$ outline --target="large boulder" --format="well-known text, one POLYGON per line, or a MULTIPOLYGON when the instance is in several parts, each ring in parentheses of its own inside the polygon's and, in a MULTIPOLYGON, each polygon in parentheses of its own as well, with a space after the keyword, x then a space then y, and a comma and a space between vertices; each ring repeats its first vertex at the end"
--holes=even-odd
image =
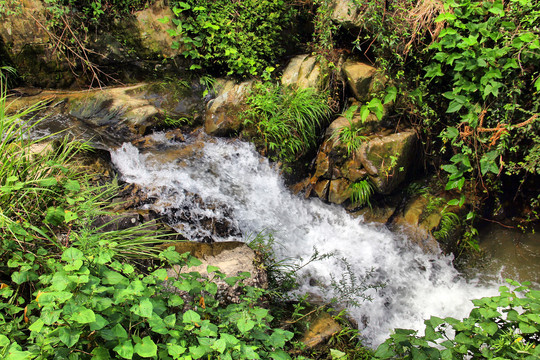
POLYGON ((285 69, 282 76, 281 81, 282 85, 289 86, 294 86, 298 88, 318 88, 321 81, 321 68, 317 61, 317 57, 304 54, 302 55, 298 55, 293 58, 285 69))
POLYGON ((360 147, 356 154, 362 164, 369 175, 370 179, 374 185, 377 192, 383 194, 388 194, 395 190, 405 179, 409 168, 412 163, 415 154, 416 134, 414 131, 406 131, 386 136, 374 138, 360 147))
POLYGON ((385 82, 384 78, 375 67, 367 64, 349 59, 343 64, 342 69, 343 75, 356 99, 360 101, 367 101, 372 93, 376 91, 382 90, 385 82))
POLYGON ((314 162, 314 171, 308 186, 308 193, 312 191, 320 198, 331 203, 344 204, 351 196, 351 185, 368 179, 376 193, 387 195, 395 191, 406 178, 407 172, 413 163, 415 151, 416 135, 413 131, 404 131, 393 134, 388 130, 384 130, 374 133, 366 132, 364 143, 355 151, 347 150, 347 146, 339 137, 339 131, 344 126, 350 126, 349 120, 343 117, 339 117, 327 129, 326 138, 320 148, 314 162))
POLYGON ((136 85, 86 91, 70 91, 46 90, 32 96, 25 96, 25 89, 18 89, 18 93, 23 96, 17 98, 13 97, 8 110, 13 112, 43 101, 42 115, 47 115, 38 126, 46 127, 55 131, 68 131, 77 138, 83 140, 91 140, 96 147, 105 148, 111 145, 133 140, 146 133, 148 128, 161 126, 167 118, 196 118, 203 108, 203 101, 197 90, 193 90, 187 87, 184 95, 180 98, 176 98, 174 91, 151 84, 138 84, 136 85))
POLYGON ((229 80, 219 80, 215 86, 217 90, 217 96, 207 104, 207 108, 204 126, 205 131, 210 135, 219 136, 225 136, 234 135, 238 133, 243 125, 242 120, 239 116, 244 109, 246 97, 252 89, 253 81, 247 81, 239 83, 229 80))

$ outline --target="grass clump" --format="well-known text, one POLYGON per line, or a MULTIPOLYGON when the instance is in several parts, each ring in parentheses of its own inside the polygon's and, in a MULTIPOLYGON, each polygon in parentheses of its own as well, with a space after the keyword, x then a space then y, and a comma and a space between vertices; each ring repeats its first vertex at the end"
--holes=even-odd
POLYGON ((331 111, 326 96, 313 89, 296 89, 269 83, 255 84, 253 91, 247 99, 248 109, 243 113, 244 124, 255 140, 261 144, 265 151, 272 159, 282 161, 286 163, 292 163, 316 145, 321 125, 326 121, 331 111))

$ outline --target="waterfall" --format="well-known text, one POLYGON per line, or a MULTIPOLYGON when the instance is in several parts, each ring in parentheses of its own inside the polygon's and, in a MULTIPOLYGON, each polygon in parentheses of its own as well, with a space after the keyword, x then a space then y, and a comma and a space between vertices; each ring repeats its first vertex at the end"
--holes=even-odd
POLYGON ((175 227, 189 239, 240 240, 248 234, 258 233, 262 230, 272 231, 276 240, 274 250, 277 258, 287 261, 307 261, 316 249, 321 253, 333 253, 331 257, 309 264, 299 272, 300 292, 310 292, 326 299, 336 295, 329 284, 334 280, 346 279, 351 272, 357 278, 367 277, 366 281, 374 285, 384 283, 382 289, 368 289, 365 295, 371 297, 372 301, 361 301, 360 306, 350 308, 349 313, 358 323, 362 335, 372 347, 382 342, 394 328, 423 329, 423 320, 432 315, 441 317, 450 316, 461 318, 467 316, 472 306, 471 299, 496 294, 497 285, 485 285, 463 280, 452 266, 451 257, 424 253, 403 236, 350 216, 342 207, 326 204, 317 199, 307 199, 291 194, 284 184, 277 170, 265 159, 258 155, 252 145, 236 140, 210 140, 201 145, 194 143, 176 143, 166 140, 161 133, 153 137, 160 144, 151 150, 140 151, 132 145, 127 143, 112 152, 112 160, 125 181, 138 184, 157 200, 148 206, 176 221, 175 227), (186 210, 193 219, 212 219, 225 222, 234 230, 221 237, 208 230, 182 220, 186 210), (323 286, 311 286, 316 282, 323 286))

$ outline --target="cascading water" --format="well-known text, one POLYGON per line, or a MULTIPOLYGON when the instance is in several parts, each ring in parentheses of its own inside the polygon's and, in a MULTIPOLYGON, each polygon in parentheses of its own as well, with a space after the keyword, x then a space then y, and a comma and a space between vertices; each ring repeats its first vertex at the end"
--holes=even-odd
POLYGON ((393 328, 422 328, 423 320, 431 315, 464 317, 472 307, 470 299, 495 294, 497 286, 485 286, 464 281, 453 267, 450 258, 440 255, 426 254, 408 242, 406 237, 391 233, 386 229, 363 223, 361 219, 352 217, 340 207, 328 205, 316 199, 305 199, 292 195, 284 185, 277 170, 265 159, 260 157, 250 144, 237 141, 215 140, 207 141, 204 146, 169 142, 160 134, 153 136, 160 145, 150 151, 141 152, 129 143, 112 152, 112 160, 126 181, 141 185, 153 197, 159 198, 151 207, 179 222, 174 226, 193 241, 208 238, 215 240, 242 240, 240 234, 251 234, 266 230, 273 231, 276 242, 274 250, 278 259, 298 260, 311 258, 315 248, 321 253, 333 253, 332 257, 309 264, 298 273, 302 291, 316 293, 326 299, 336 295, 331 286, 313 287, 313 280, 328 285, 332 279, 340 280, 350 272, 359 278, 368 276, 368 283, 374 284, 384 283, 384 288, 366 290, 373 300, 362 302, 360 307, 350 309, 350 313, 358 322, 362 334, 371 345, 377 345, 386 338, 393 328), (210 231, 182 221, 181 211, 189 211, 192 218, 211 218, 225 221, 236 230, 221 238, 210 231), (226 204, 212 207, 207 204, 226 204))

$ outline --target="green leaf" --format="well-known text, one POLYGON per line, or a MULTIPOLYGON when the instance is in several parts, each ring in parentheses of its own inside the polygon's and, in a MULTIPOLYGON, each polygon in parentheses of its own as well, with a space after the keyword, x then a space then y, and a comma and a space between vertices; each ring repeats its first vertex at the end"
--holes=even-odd
POLYGON ((361 120, 363 122, 365 122, 367 119, 370 113, 370 110, 368 106, 362 105, 360 112, 361 120))
POLYGON ((64 222, 65 214, 65 210, 59 207, 49 207, 46 214, 45 218, 45 222, 54 226, 58 226, 62 224, 64 222))
POLYGON ((72 192, 79 192, 81 188, 79 182, 75 180, 68 179, 64 185, 64 187, 67 191, 72 192))
POLYGON ((333 360, 336 359, 346 359, 346 353, 343 352, 335 349, 330 349, 330 354, 333 360))
POLYGON ((113 350, 117 352, 122 358, 128 359, 132 359, 134 351, 133 346, 131 340, 124 340, 116 346, 113 350))
POLYGON ((71 328, 67 327, 61 327, 59 330, 59 339, 69 348, 73 347, 78 341, 82 332, 77 330, 72 330, 71 328))
POLYGON ((227 347, 227 342, 223 339, 222 338, 217 340, 211 346, 212 349, 222 354, 224 352, 227 347))
POLYGON ((157 20, 163 24, 167 24, 170 20, 168 16, 164 16, 166 17, 160 18, 157 20))
POLYGON ((495 160, 499 155, 497 151, 491 151, 489 152, 484 154, 480 160, 480 166, 482 175, 486 175, 487 171, 492 173, 497 174, 499 173, 499 168, 495 160))
POLYGON ((387 104, 395 100, 397 96, 397 88, 394 86, 393 86, 386 89, 386 95, 383 102, 385 103, 383 104, 387 104))
POLYGON ((127 281, 127 280, 124 276, 119 273, 115 271, 112 271, 108 270, 103 272, 103 284, 115 285, 120 283, 123 282, 127 281))
POLYGON ((532 325, 528 324, 524 322, 519 322, 519 329, 520 329, 522 333, 527 334, 532 333, 536 333, 540 330, 538 328, 532 325))
POLYGON ((483 329, 490 335, 492 336, 493 335, 497 332, 498 328, 497 324, 495 322, 489 321, 491 322, 485 322, 480 324, 483 329))
POLYGON ((465 178, 463 177, 461 177, 454 180, 449 181, 446 186, 445 189, 445 190, 449 190, 456 189, 461 190, 465 182, 465 178))
POLYGON ((152 316, 153 310, 153 305, 149 298, 143 298, 137 305, 133 305, 131 309, 132 312, 139 316, 149 318, 152 316))
POLYGON ((238 320, 237 320, 236 324, 240 332, 245 333, 251 330, 256 324, 255 322, 250 319, 246 318, 242 318, 238 320))
POLYGON ((92 323, 96 321, 96 317, 94 312, 91 309, 83 308, 82 309, 78 311, 72 315, 72 319, 77 322, 83 324, 92 323))
POLYGON ((280 349, 276 350, 269 354, 270 358, 276 360, 289 360, 291 359, 290 355, 286 352, 280 349))
POLYGON ((200 315, 194 311, 192 310, 187 310, 183 315, 183 322, 186 323, 199 323, 201 320, 200 315))
POLYGON ((64 251, 61 257, 62 260, 69 263, 79 259, 83 259, 84 255, 82 251, 76 248, 72 247, 70 247, 64 251))
POLYGON ((436 17, 435 22, 450 21, 451 21, 456 19, 456 15, 452 13, 448 12, 444 12, 446 13, 442 13, 436 17))
POLYGON ((446 111, 448 113, 453 113, 458 111, 463 107, 464 103, 457 100, 452 100, 454 101, 451 101, 446 111))
POLYGON ((78 215, 76 213, 66 210, 65 213, 65 222, 68 223, 74 220, 78 219, 78 215))
POLYGON ((198 359, 205 355, 205 354, 210 351, 207 350, 211 350, 209 347, 205 346, 190 346, 189 349, 190 353, 193 357, 194 359, 198 359))
POLYGON ((174 357, 172 358, 178 358, 181 356, 180 355, 184 354, 187 349, 185 347, 175 344, 170 343, 168 344, 167 345, 167 350, 169 354, 170 355, 174 357))
POLYGON ((157 355, 157 346, 152 339, 148 336, 147 336, 143 338, 141 343, 136 343, 134 348, 134 352, 141 356, 146 358, 151 357, 157 355))
POLYGON ((107 320, 102 316, 98 314, 95 314, 95 316, 96 320, 92 323, 90 325, 90 329, 91 331, 100 330, 102 329, 109 324, 109 321, 107 320))
POLYGON ((452 140, 458 137, 459 136, 459 132, 457 128, 453 127, 447 127, 446 130, 446 134, 448 138, 452 140))
POLYGON ((390 346, 391 340, 387 340, 387 341, 383 343, 379 346, 375 352, 374 356, 379 359, 388 359, 393 358, 397 355, 394 351, 390 346))
POLYGON ((39 184, 44 187, 50 187, 54 186, 59 182, 55 179, 57 178, 50 177, 52 178, 47 178, 39 180, 39 184))
POLYGON ((425 67, 424 69, 426 72, 425 77, 428 78, 432 78, 445 75, 444 74, 442 71, 440 63, 434 63, 430 65, 425 67))
POLYGON ((233 346, 239 343, 240 340, 235 337, 235 336, 225 333, 221 333, 220 336, 220 338, 225 340, 227 343, 228 344, 233 346))
POLYGON ((44 321, 41 319, 37 319, 34 323, 29 326, 28 329, 32 332, 34 332, 39 333, 43 327, 44 325, 44 321))

